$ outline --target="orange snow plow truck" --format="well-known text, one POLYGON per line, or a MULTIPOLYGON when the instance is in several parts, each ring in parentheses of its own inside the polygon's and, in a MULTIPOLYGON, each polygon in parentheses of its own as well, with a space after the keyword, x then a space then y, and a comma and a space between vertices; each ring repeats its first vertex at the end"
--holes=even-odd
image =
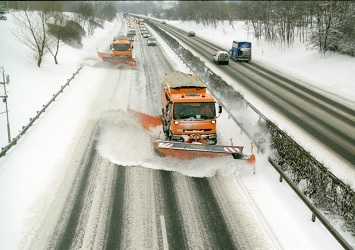
MULTIPOLYGON (((245 160, 251 163, 255 163, 255 156, 252 154, 243 154, 243 146, 227 146, 217 145, 216 117, 216 102, 211 94, 206 93, 207 88, 195 74, 187 74, 177 71, 164 75, 164 81, 162 85, 162 115, 156 117, 145 114, 129 109, 143 124, 148 131, 153 127, 161 125, 165 136, 165 140, 157 140, 153 142, 153 146, 158 153, 164 156, 170 156, 181 159, 193 159, 199 157, 210 157, 212 158, 221 156, 232 155, 234 159, 245 160)), ((218 113, 222 113, 222 107, 218 106, 218 113)))
POLYGON ((116 65, 117 64, 126 64, 133 68, 137 67, 136 66, 136 61, 132 56, 133 46, 129 38, 125 36, 120 36, 116 38, 114 38, 113 42, 110 46, 111 54, 109 53, 97 52, 99 57, 105 62, 108 62, 116 65))

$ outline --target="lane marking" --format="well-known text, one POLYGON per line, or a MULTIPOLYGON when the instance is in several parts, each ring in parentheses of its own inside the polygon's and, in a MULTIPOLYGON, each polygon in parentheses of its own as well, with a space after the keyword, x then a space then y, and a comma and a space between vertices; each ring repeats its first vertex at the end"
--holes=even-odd
POLYGON ((163 244, 163 248, 164 250, 168 250, 169 249, 168 244, 167 235, 166 230, 165 219, 163 215, 160 215, 160 219, 162 232, 163 244))

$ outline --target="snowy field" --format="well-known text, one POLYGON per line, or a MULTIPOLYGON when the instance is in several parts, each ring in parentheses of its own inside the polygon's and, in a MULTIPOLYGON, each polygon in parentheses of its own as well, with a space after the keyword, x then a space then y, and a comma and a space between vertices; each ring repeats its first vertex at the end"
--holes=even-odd
MULTIPOLYGON (((31 209, 40 201, 45 188, 56 180, 56 176, 61 173, 56 172, 57 165, 65 163, 64 146, 70 144, 70 138, 75 137, 78 131, 74 129, 75 125, 70 123, 70 117, 74 115, 87 114, 91 101, 87 101, 88 107, 84 110, 76 109, 76 104, 70 96, 75 95, 75 91, 83 91, 74 85, 69 92, 63 94, 55 105, 64 105, 62 111, 58 117, 48 113, 47 119, 40 118, 39 123, 47 121, 48 126, 60 126, 62 132, 54 136, 55 142, 54 147, 46 148, 44 152, 34 148, 28 147, 31 138, 40 138, 46 135, 34 127, 26 134, 27 138, 27 143, 20 143, 10 150, 7 156, 0 158, 0 226, 0 249, 13 249, 10 241, 25 237, 28 229, 21 226, 26 221, 35 215, 31 209), (27 168, 37 164, 40 157, 42 168, 34 172, 27 168), (1 246, 2 241, 10 245, 1 246), (64 110, 73 110, 76 112, 68 112, 64 110), (18 218, 11 221, 7 218, 18 218), (28 162, 21 161, 29 158, 28 162)), ((2 35, 0 39, 0 67, 4 67, 5 73, 10 75, 11 82, 7 87, 11 136, 15 137, 43 105, 45 105, 67 80, 87 58, 95 58, 97 45, 107 48, 113 33, 117 31, 117 23, 105 23, 105 30, 97 29, 92 37, 84 39, 82 49, 76 49, 63 45, 60 50, 59 58, 59 65, 55 65, 51 57, 47 54, 40 69, 32 59, 28 48, 14 38, 12 16, 8 14, 8 21, 0 21, 0 30, 2 35)), ((315 51, 307 51, 303 45, 296 42, 293 48, 287 48, 280 50, 276 47, 268 45, 262 42, 258 43, 242 23, 235 23, 235 30, 230 26, 221 24, 216 28, 206 27, 189 22, 169 21, 167 22, 187 31, 194 30, 197 36, 203 37, 229 50, 233 40, 247 40, 253 42, 253 60, 266 64, 278 71, 286 73, 328 93, 340 96, 348 103, 354 106, 355 94, 355 59, 346 56, 330 54, 323 58, 315 51), (267 59, 272 56, 272 60, 267 59)), ((305 144, 309 145, 309 141, 286 121, 278 117, 276 113, 262 106, 254 96, 243 89, 239 89, 244 96, 267 116, 281 126, 293 130, 293 135, 305 144)), ((261 175, 257 175, 248 192, 262 188, 267 189, 280 184, 272 180, 272 184, 261 175)), ((6 117, 3 112, 0 116, 0 143, 3 148, 7 143, 6 117)), ((313 223, 309 221, 310 213, 305 215, 306 208, 299 212, 299 223, 303 223, 305 227, 323 227, 319 222, 313 223)), ((349 172, 345 174, 340 171, 350 171, 347 165, 340 170, 336 170, 339 175, 354 184, 355 178, 348 178, 354 174, 349 172)), ((89 98, 95 97, 98 84, 88 84, 85 92, 89 98)), ((90 79, 103 79, 104 75, 90 75, 89 71, 85 71, 87 75, 77 77, 90 83, 90 79)), ((287 214, 279 215, 273 215, 267 200, 263 208, 267 211, 268 216, 287 218, 287 214)), ((291 236, 284 236, 290 243, 289 249, 297 249, 297 243, 293 242, 291 236)), ((318 231, 314 228, 315 234, 305 235, 305 242, 312 242, 318 231)), ((321 155, 330 166, 334 163, 340 164, 337 159, 329 159, 321 155)), ((329 244, 329 249, 342 249, 330 239, 329 244)), ((159 46, 168 51, 167 45, 159 39, 159 46)), ((309 150, 313 149, 316 155, 324 152, 315 150, 316 146, 312 145, 309 150)), ((1 112, 5 111, 5 106, 3 102, 0 106, 1 112)), ((293 195, 290 190, 279 195, 293 195)), ((0 87, 0 96, 4 95, 3 86, 0 87)), ((254 199, 263 199, 254 192, 254 199)), ((177 67, 183 67, 179 62, 175 61, 177 67)), ((316 236, 321 241, 324 234, 316 236)), ((349 239, 355 247, 355 239, 349 239)), ((270 174, 272 170, 264 170, 270 174)), ((312 249, 321 249, 314 246, 312 249)), ((323 243, 329 241, 325 238, 323 243)), ((283 228, 279 228, 280 234, 283 228)), ((36 212, 41 209, 37 207, 36 212)))

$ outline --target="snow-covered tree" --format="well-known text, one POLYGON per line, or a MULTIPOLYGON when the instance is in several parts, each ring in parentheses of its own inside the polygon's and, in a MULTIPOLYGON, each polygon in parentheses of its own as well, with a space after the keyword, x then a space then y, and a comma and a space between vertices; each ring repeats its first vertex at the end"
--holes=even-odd
POLYGON ((344 36, 344 27, 349 17, 349 13, 350 2, 344 1, 333 1, 331 2, 319 2, 316 10, 314 26, 311 30, 311 38, 309 46, 311 48, 319 50, 324 56, 327 51, 339 51, 339 46, 342 42, 341 40, 344 36))

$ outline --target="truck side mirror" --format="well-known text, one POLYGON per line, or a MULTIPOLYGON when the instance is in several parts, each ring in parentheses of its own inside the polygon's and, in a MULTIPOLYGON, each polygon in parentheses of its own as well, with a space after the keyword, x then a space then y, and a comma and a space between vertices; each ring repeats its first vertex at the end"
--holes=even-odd
POLYGON ((110 47, 111 51, 113 48, 113 46, 111 44, 110 47))
POLYGON ((132 51, 134 47, 132 44, 132 51))
POLYGON ((222 107, 223 106, 219 105, 219 112, 217 113, 221 114, 222 112, 222 107))

